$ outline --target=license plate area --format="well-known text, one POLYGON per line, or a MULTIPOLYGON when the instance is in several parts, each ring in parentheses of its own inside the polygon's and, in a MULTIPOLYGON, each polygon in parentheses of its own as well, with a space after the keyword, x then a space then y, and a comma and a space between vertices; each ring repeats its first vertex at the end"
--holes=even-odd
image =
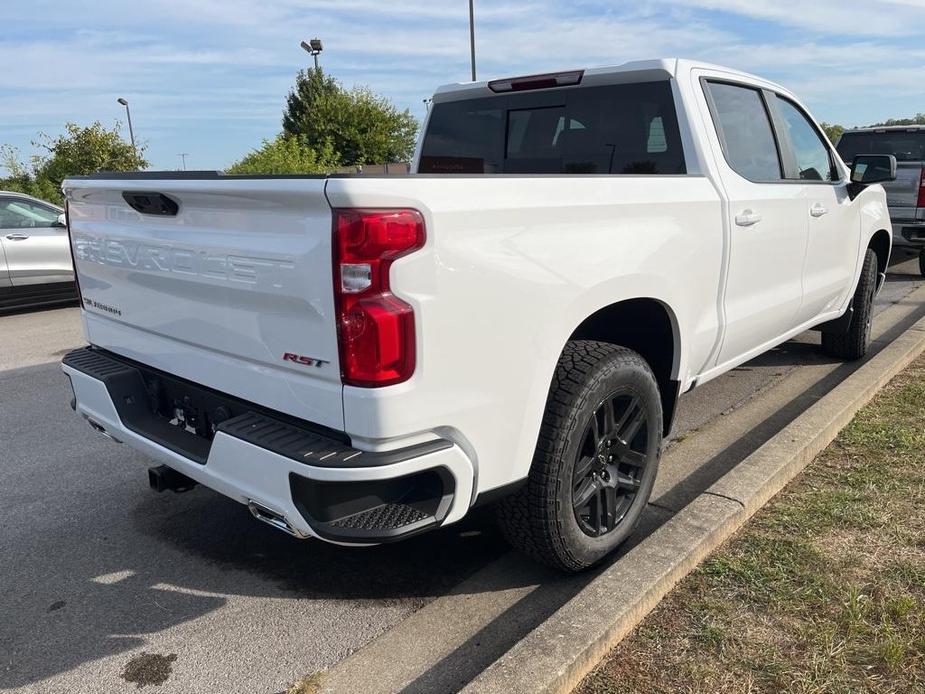
POLYGON ((257 413, 296 427, 303 432, 312 432, 334 443, 349 444, 346 435, 266 409, 260 406, 95 348, 85 348, 69 353, 64 360, 65 364, 96 378, 104 383, 123 425, 129 430, 199 464, 206 464, 216 431, 221 424, 249 414, 257 413))

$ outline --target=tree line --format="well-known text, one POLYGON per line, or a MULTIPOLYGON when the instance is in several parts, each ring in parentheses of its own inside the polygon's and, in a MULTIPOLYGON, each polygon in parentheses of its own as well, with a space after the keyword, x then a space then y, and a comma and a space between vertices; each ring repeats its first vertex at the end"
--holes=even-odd
MULTIPOLYGON (((335 78, 316 68, 309 68, 299 72, 287 96, 279 135, 264 142, 226 169, 231 174, 323 174, 344 167, 407 161, 412 157, 419 125, 408 109, 400 110, 386 98, 378 95, 365 86, 346 88, 335 78)), ((61 183, 68 175, 83 175, 99 171, 130 171, 148 169, 145 143, 135 148, 122 137, 119 122, 107 128, 98 121, 86 126, 68 122, 63 134, 53 138, 42 133, 33 144, 40 152, 24 163, 18 151, 9 145, 0 145, 0 165, 8 171, 0 180, 0 190, 20 191, 53 202, 62 203, 61 183)), ((925 112, 911 118, 891 119, 871 126, 910 125, 925 124, 925 112)), ((831 141, 836 143, 846 128, 839 124, 823 122, 821 126, 831 141)))
MULTIPOLYGON (((347 89, 336 79, 319 69, 310 68, 299 72, 286 100, 281 132, 245 155, 226 170, 233 174, 315 174, 331 172, 341 167, 409 161, 413 153, 419 124, 408 109, 400 110, 387 99, 362 86, 347 89)), ((133 171, 149 168, 144 142, 135 148, 122 137, 120 123, 107 127, 98 121, 85 126, 68 121, 64 133, 54 138, 42 133, 32 144, 40 152, 24 162, 17 148, 0 144, 0 166, 7 170, 0 177, 0 190, 22 192, 59 204, 63 202, 61 183, 67 176, 84 175, 99 171, 133 171)))
MULTIPOLYGON (((889 119, 885 121, 872 124, 872 125, 862 127, 881 127, 911 125, 925 125, 925 113, 918 113, 914 117, 910 118, 889 119)), ((849 129, 842 125, 838 124, 833 124, 821 121, 820 125, 832 143, 836 144, 845 130, 849 129)))

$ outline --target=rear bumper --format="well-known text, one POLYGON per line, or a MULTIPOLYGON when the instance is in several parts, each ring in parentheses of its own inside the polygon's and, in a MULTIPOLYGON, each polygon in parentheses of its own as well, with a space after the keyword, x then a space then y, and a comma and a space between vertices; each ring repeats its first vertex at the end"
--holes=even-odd
POLYGON ((900 221, 894 220, 893 225, 893 244, 899 246, 912 246, 918 248, 925 247, 925 221, 900 221))
POLYGON ((166 375, 100 350, 87 348, 68 353, 61 366, 73 384, 75 410, 88 420, 94 428, 201 483, 250 507, 255 516, 298 537, 317 537, 337 543, 370 544, 399 539, 461 519, 469 508, 474 478, 473 465, 460 448, 443 438, 384 452, 370 452, 352 448, 348 442, 257 408, 248 409, 248 404, 166 375), (232 416, 214 426, 211 438, 200 436, 170 423, 151 402, 152 379, 163 378, 172 402, 186 387, 189 401, 209 404, 226 402, 232 416))

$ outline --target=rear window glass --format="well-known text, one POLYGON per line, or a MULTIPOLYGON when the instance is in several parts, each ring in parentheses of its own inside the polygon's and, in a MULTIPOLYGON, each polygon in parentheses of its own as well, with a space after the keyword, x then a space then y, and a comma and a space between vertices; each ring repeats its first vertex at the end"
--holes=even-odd
POLYGON ((685 174, 686 170, 674 104, 669 81, 654 82, 519 93, 435 104, 423 142, 419 167, 419 173, 536 174, 685 174))
POLYGON ((843 134, 836 148, 842 159, 849 163, 859 154, 893 154, 898 161, 925 161, 925 130, 911 132, 907 131, 863 132, 847 133, 843 134))
POLYGON ((709 82, 709 89, 714 105, 714 116, 726 159, 733 170, 749 180, 756 182, 775 182, 783 178, 781 164, 772 127, 760 93, 754 88, 718 82, 709 82))

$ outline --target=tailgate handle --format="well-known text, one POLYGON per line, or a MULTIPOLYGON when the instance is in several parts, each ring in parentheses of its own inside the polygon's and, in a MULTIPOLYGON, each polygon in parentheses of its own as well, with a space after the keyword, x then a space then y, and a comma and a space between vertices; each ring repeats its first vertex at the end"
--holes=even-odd
POLYGON ((123 191, 122 196, 126 203, 139 213, 144 214, 167 216, 173 216, 177 215, 179 207, 178 203, 171 198, 162 193, 155 192, 131 191, 123 191))

